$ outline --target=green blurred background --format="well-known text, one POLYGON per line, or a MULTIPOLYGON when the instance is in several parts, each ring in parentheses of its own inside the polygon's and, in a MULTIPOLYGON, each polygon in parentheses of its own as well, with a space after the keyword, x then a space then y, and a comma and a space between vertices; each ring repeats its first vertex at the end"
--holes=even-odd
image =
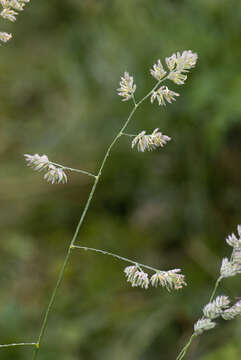
MULTIPOLYGON (((231 253, 224 240, 241 221, 241 2, 232 0, 148 0, 68 0, 32 1, 14 24, 9 24, 2 19, 2 30, 13 32, 14 38, 1 48, 0 69, 0 116, 1 132, 0 221, 1 227, 0 262, 0 343, 33 341, 37 338, 44 311, 55 283, 69 243, 91 187, 92 179, 73 173, 67 185, 50 185, 44 182, 41 175, 26 167, 23 153, 47 154, 52 161, 95 172, 108 145, 127 117, 132 104, 121 102, 116 93, 120 76, 126 70, 133 74, 137 85, 136 97, 140 98, 155 84, 148 71, 154 62, 175 52, 191 49, 199 54, 198 65, 190 74, 184 86, 171 86, 181 94, 175 103, 164 108, 146 101, 136 114, 127 131, 137 133, 144 129, 150 132, 157 127, 174 139, 163 150, 144 154, 131 150, 129 138, 122 138, 113 150, 78 239, 79 244, 109 250, 161 269, 182 268, 189 286, 184 289, 170 294, 164 289, 132 289, 125 281, 123 269, 126 264, 98 254, 76 251, 71 258, 50 319, 39 360, 122 360, 173 359, 192 331, 193 322, 201 316, 201 308, 206 303, 219 270, 221 258, 231 253)), ((187 358, 207 360, 237 360, 241 358, 241 323, 239 319, 231 322, 219 321, 219 326, 195 340, 187 358)), ((31 348, 1 350, 0 359, 31 359, 31 348)), ((227 279, 219 291, 233 297, 240 295, 240 278, 227 279)))

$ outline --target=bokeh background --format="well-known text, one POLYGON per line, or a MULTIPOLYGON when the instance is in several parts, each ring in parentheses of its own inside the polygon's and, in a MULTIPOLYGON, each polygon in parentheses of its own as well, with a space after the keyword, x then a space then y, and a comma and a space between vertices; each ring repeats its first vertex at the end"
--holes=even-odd
MULTIPOLYGON (((192 331, 193 322, 201 316, 201 309, 208 299, 219 270, 221 259, 231 253, 224 239, 241 221, 241 26, 241 2, 232 0, 124 0, 64 0, 47 1, 32 1, 14 24, 1 20, 3 30, 13 32, 14 38, 0 49, 0 113, 1 135, 0 218, 1 230, 0 255, 0 343, 33 341, 37 338, 42 318, 68 246, 91 187, 92 179, 73 173, 67 185, 50 185, 44 182, 41 175, 26 167, 23 153, 47 154, 52 161, 95 172, 108 145, 127 117, 132 104, 121 102, 116 93, 120 76, 126 70, 133 74, 137 85, 136 97, 140 98, 154 85, 149 70, 153 63, 175 52, 191 49, 199 54, 198 65, 190 74, 184 86, 171 86, 181 94, 175 104, 163 107, 145 102, 137 112, 128 130, 132 134, 145 129, 148 133, 157 127, 174 139, 161 151, 141 154, 130 149, 130 139, 122 138, 113 150, 78 239, 79 244, 108 250, 161 269, 182 268, 189 286, 182 290, 170 293, 162 289, 133 289, 126 283, 123 272, 124 263, 98 254, 76 251, 71 258, 50 319, 39 360, 120 360, 175 359, 178 352, 192 331)), ((217 328, 196 339, 187 358, 207 360, 238 360, 241 356, 241 319, 229 322, 219 321, 217 328)), ((1 349, 0 359, 31 359, 31 349, 1 349)), ((234 297, 240 295, 240 278, 225 280, 219 292, 234 297)))

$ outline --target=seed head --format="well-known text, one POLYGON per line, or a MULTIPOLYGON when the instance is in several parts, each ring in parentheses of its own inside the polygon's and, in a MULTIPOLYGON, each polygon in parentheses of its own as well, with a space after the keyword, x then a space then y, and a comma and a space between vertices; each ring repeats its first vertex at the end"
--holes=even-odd
POLYGON ((158 60, 157 64, 155 64, 153 65, 153 69, 150 69, 150 72, 153 77, 159 81, 166 75, 166 71, 164 69, 162 64, 160 60, 158 60))
POLYGON ((45 178, 47 182, 51 182, 53 184, 58 183, 58 184, 62 182, 63 184, 67 183, 67 177, 63 169, 61 168, 55 167, 54 165, 50 164, 48 168, 49 168, 48 172, 44 175, 44 180, 45 178))
POLYGON ((228 297, 226 296, 218 296, 215 300, 205 306, 203 310, 203 313, 205 317, 210 319, 214 319, 218 317, 222 314, 223 310, 227 308, 230 303, 230 301, 228 297))
POLYGON ((169 103, 171 103, 176 100, 175 97, 179 96, 179 94, 170 90, 169 90, 167 86, 162 86, 156 91, 154 91, 151 97, 151 102, 152 104, 157 97, 158 104, 161 105, 165 106, 166 104, 165 100, 166 101, 169 103))
POLYGON ((234 276, 241 273, 241 267, 240 265, 233 262, 234 261, 229 261, 228 258, 224 258, 222 261, 221 270, 220 268, 220 273, 222 278, 226 278, 234 276))
POLYGON ((127 101, 127 100, 131 99, 136 89, 136 85, 134 84, 134 80, 132 76, 130 76, 128 72, 125 72, 123 77, 121 77, 120 86, 121 87, 117 89, 118 93, 119 96, 123 97, 123 101, 127 101))
POLYGON ((235 318, 236 316, 241 315, 241 301, 239 300, 238 302, 231 307, 225 310, 221 315, 224 320, 231 320, 235 318))
POLYGON ((160 132, 158 128, 156 128, 153 132, 152 134, 148 135, 147 136, 145 130, 140 133, 133 139, 132 143, 132 147, 133 149, 137 143, 137 147, 138 151, 143 152, 146 150, 151 151, 159 147, 163 147, 167 142, 171 140, 171 138, 166 135, 164 135, 160 132))
POLYGON ((0 32, 0 41, 4 42, 5 43, 11 39, 12 38, 12 34, 11 34, 4 32, 0 32))
POLYGON ((9 8, 4 8, 0 14, 0 16, 11 21, 12 22, 16 21, 16 15, 18 15, 18 13, 16 11, 12 10, 9 8))
POLYGON ((160 286, 164 287, 169 291, 173 290, 171 289, 177 290, 181 288, 186 285, 185 281, 184 280, 184 275, 180 274, 177 274, 182 270, 178 269, 172 269, 174 270, 165 271, 161 271, 157 272, 151 277, 150 281, 152 286, 155 287, 160 286))
POLYGON ((216 323, 211 321, 211 319, 207 318, 208 319, 204 318, 206 319, 199 319, 194 325, 194 334, 197 336, 201 334, 205 331, 209 330, 215 327, 216 325, 216 323))
POLYGON ((148 274, 141 270, 140 269, 139 271, 137 266, 128 266, 130 267, 126 267, 124 270, 125 273, 127 278, 127 282, 130 282, 133 288, 134 287, 139 287, 147 289, 149 285, 149 281, 148 274))
POLYGON ((41 171, 44 169, 48 168, 50 162, 47 156, 45 155, 40 156, 39 154, 32 155, 26 154, 24 154, 25 158, 27 162, 27 165, 33 168, 33 169, 37 171, 41 171))

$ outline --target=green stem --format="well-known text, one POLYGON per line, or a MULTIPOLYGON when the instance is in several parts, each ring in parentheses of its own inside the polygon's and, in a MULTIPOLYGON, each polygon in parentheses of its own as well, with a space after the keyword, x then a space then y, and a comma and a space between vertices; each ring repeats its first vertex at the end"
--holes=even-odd
POLYGON ((195 336, 196 335, 192 334, 189 340, 182 350, 179 354, 177 358, 176 359, 176 360, 180 360, 184 358, 185 355, 193 340, 195 336))
POLYGON ((4 344, 0 345, 0 348, 12 347, 23 346, 36 346, 36 343, 14 343, 10 344, 4 344))
POLYGON ((132 134, 124 133, 123 131, 122 135, 130 137, 135 137, 138 135, 136 134, 132 134))
MULTIPOLYGON (((181 351, 178 355, 176 359, 176 360, 180 360, 183 359, 186 354, 187 351, 191 344, 194 337, 196 336, 195 333, 193 333, 190 338, 188 342, 181 351)), ((208 303, 212 302, 215 295, 220 282, 221 282, 222 278, 221 276, 220 276, 215 283, 214 288, 212 292, 208 303)))
POLYGON ((97 176, 84 172, 88 175, 94 176, 95 180, 91 190, 85 206, 78 223, 75 232, 68 248, 67 253, 62 266, 54 289, 51 295, 51 297, 46 309, 35 350, 33 354, 32 360, 34 360, 37 358, 45 331, 47 326, 48 318, 55 301, 57 291, 63 279, 64 273, 70 257, 71 251, 74 245, 80 229, 90 205, 98 183, 102 173, 102 171, 108 158, 113 147, 117 141, 122 135, 139 105, 150 96, 160 83, 166 79, 164 78, 163 80, 159 81, 149 93, 137 103, 136 103, 134 99, 134 105, 126 121, 122 127, 109 146, 105 154, 99 169, 97 176))
POLYGON ((74 245, 73 244, 72 249, 82 249, 88 251, 92 251, 106 255, 113 257, 126 262, 131 263, 138 266, 151 270, 155 272, 161 272, 161 271, 150 266, 146 265, 140 263, 129 259, 121 256, 104 250, 92 248, 84 246, 80 246, 74 245))
POLYGON ((214 288, 209 300, 209 303, 212 302, 213 299, 215 295, 220 282, 221 282, 222 278, 221 275, 217 280, 215 284, 214 288))
POLYGON ((72 168, 61 165, 57 163, 51 162, 50 163, 65 170, 67 170, 75 172, 82 173, 91 177, 97 178, 95 177, 97 176, 93 174, 83 170, 77 169, 72 168))

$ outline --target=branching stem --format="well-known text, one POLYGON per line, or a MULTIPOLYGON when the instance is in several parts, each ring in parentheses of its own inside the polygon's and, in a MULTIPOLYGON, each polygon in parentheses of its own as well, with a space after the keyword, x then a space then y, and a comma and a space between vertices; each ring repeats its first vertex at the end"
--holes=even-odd
MULTIPOLYGON (((47 325, 49 315, 54 304, 57 292, 60 285, 63 279, 65 271, 67 265, 73 248, 81 226, 84 220, 90 205, 98 183, 101 177, 103 169, 113 147, 119 138, 120 138, 127 127, 135 112, 142 102, 146 100, 153 92, 158 87, 160 83, 167 79, 163 78, 162 80, 158 81, 151 91, 138 102, 136 102, 133 96, 133 101, 134 105, 126 121, 109 146, 100 165, 99 171, 96 176, 92 174, 82 171, 86 174, 95 178, 95 180, 91 190, 85 206, 78 223, 74 234, 69 246, 62 266, 58 277, 57 282, 53 291, 49 302, 46 309, 42 323, 36 347, 33 354, 32 360, 35 360, 38 356, 42 341, 47 325)), ((69 168, 70 169, 76 171, 76 170, 69 168)))

